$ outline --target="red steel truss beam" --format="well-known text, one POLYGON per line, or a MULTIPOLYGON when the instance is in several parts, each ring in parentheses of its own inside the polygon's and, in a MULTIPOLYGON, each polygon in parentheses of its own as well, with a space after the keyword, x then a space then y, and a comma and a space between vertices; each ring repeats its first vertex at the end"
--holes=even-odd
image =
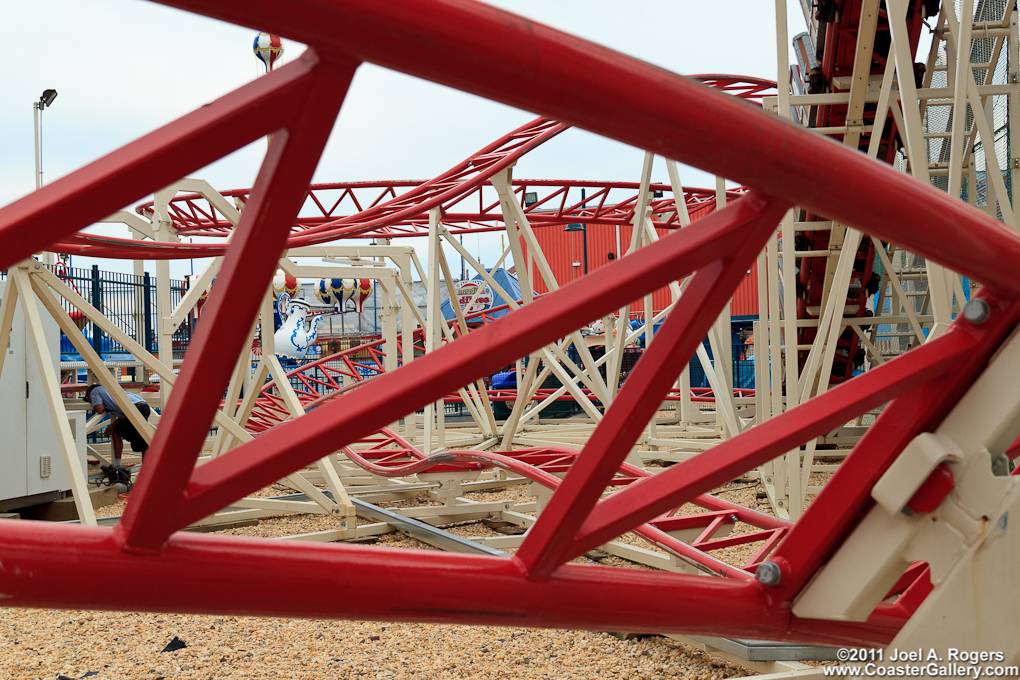
MULTIPOLYGON (((175 528, 173 518, 235 364, 222 357, 236 357, 250 344, 249 320, 256 316, 263 294, 251 294, 268 288, 295 216, 304 199, 306 190, 357 66, 356 62, 318 63, 307 97, 292 103, 292 117, 285 128, 274 133, 254 190, 229 249, 188 352, 147 455, 146 474, 141 477, 117 530, 124 538, 124 550, 157 551, 175 528)), ((314 63, 314 54, 302 58, 314 63)))
MULTIPOLYGON (((322 243, 341 238, 378 236, 386 238, 427 234, 427 216, 422 224, 422 218, 432 207, 441 206, 444 213, 455 210, 476 193, 482 211, 477 215, 457 215, 456 220, 470 222, 498 217, 498 200, 484 207, 481 192, 489 177, 569 127, 554 121, 538 118, 497 140, 436 178, 417 184, 398 196, 393 188, 407 183, 391 183, 383 195, 392 194, 391 200, 382 202, 378 199, 363 210, 352 192, 346 189, 337 203, 349 194, 360 210, 354 215, 330 219, 310 220, 294 219, 302 230, 291 238, 289 247, 322 243)), ((156 244, 106 236, 81 233, 56 246, 62 252, 99 257, 153 258, 181 258, 221 255, 224 247, 213 244, 156 244)), ((571 221, 619 223, 630 223, 636 196, 619 205, 604 206, 606 188, 573 205, 571 221), (596 211, 584 207, 602 198, 596 211)), ((734 96, 750 100, 759 99, 764 90, 775 87, 775 83, 758 79, 730 76, 706 76, 713 87, 723 88, 734 96)), ((229 222, 217 219, 211 205, 208 211, 197 208, 189 197, 193 218, 225 232, 229 222)), ((690 211, 699 205, 714 208, 714 193, 705 190, 687 191, 690 211)), ((562 204, 554 217, 542 211, 551 196, 547 196, 526 210, 540 220, 563 219, 566 206, 562 204)), ((677 226, 676 206, 671 199, 652 201, 655 212, 669 212, 664 226, 677 226)), ((312 186, 308 197, 326 218, 330 214, 316 197, 312 186)), ((187 217, 174 200, 170 206, 171 216, 187 217)), ((469 226, 456 231, 486 231, 504 228, 469 226)), ((241 190, 227 194, 247 198, 247 191, 241 190)), ((151 210, 151 203, 140 206, 139 211, 151 210)), ((551 193, 566 198, 566 189, 551 193)), ((549 185, 539 179, 532 186, 549 185)), ((523 197, 525 185, 516 190, 523 197)))
MULTIPOLYGON (((159 558, 132 556, 120 550, 113 530, 25 521, 4 526, 1 554, 5 570, 20 569, 19 577, 4 580, 5 606, 54 607, 121 611, 143 601, 146 611, 355 619, 359 620, 445 622, 453 620, 470 624, 737 635, 780 639, 790 622, 789 612, 776 609, 759 585, 728 579, 583 565, 565 564, 548 583, 524 580, 517 561, 495 557, 332 544, 322 544, 181 533, 171 537, 159 558), (95 572, 132 574, 131 597, 113 599, 89 583, 95 572), (53 546, 60 546, 61 554, 89 568, 68 570, 68 560, 53 558, 53 546), (479 593, 500 595, 489 607, 478 602, 479 593), (167 583, 188 583, 187 588, 168 588, 167 583), (415 588, 402 587, 413 573, 415 588), (280 574, 286 574, 288 587, 280 588, 280 574), (298 597, 294 594, 315 592, 315 597, 298 597)), ((844 645, 864 638, 886 644, 903 619, 885 615, 870 624, 808 621, 811 640, 844 645)))
POLYGON ((709 456, 697 456, 614 494, 598 505, 577 533, 572 545, 562 553, 565 561, 618 535, 636 523, 646 521, 786 452, 814 436, 822 435, 859 414, 933 380, 953 368, 953 362, 978 349, 976 340, 964 332, 948 332, 942 337, 836 387, 808 402, 756 426, 749 431, 713 447, 709 456))
MULTIPOLYGON (((168 0, 168 4, 289 36, 312 46, 308 56, 0 211, 1 267, 10 265, 200 166, 269 131, 283 128, 265 166, 266 195, 253 213, 212 296, 216 317, 188 354, 149 469, 122 527, 113 530, 11 523, 0 528, 0 577, 7 606, 109 607, 108 599, 84 586, 84 567, 131 570, 138 588, 118 608, 536 625, 688 632, 880 645, 889 641, 925 593, 917 583, 897 603, 880 605, 865 624, 800 620, 790 614, 789 600, 852 528, 876 478, 914 433, 932 429, 972 383, 1019 317, 1020 237, 961 201, 702 85, 491 7, 464 0, 307 0, 295 8, 264 0, 168 0), (993 316, 978 328, 959 319, 944 336, 802 405, 814 428, 899 395, 875 425, 895 434, 885 447, 858 447, 841 469, 841 488, 823 491, 773 556, 791 576, 775 591, 754 582, 565 565, 538 550, 529 567, 549 580, 528 579, 525 560, 337 546, 284 545, 273 541, 176 535, 170 533, 501 366, 670 281, 739 256, 748 224, 781 213, 790 203, 882 237, 983 282, 993 316), (309 98, 325 73, 348 78, 351 61, 369 61, 530 110, 756 187, 737 203, 542 299, 395 371, 379 377, 194 470, 198 430, 208 429, 236 352, 222 368, 210 361, 212 329, 241 328, 227 333, 227 350, 240 350, 268 280, 269 268, 298 212, 298 186, 305 187, 341 94, 318 91, 327 112, 311 114, 309 98), (301 600, 274 587, 277 574, 286 572, 295 584, 326 595, 301 600), (429 583, 429 589, 396 577, 413 572, 429 583), (270 173, 276 163, 297 173, 291 180, 270 173), (291 160, 292 142, 303 137, 306 150, 291 160), (195 403, 192 420, 170 412, 195 403), (190 586, 169 592, 164 585, 171 577, 190 586), (345 588, 354 573, 362 578, 359 589, 345 588), (826 517, 841 502, 850 510, 826 517), (266 253, 251 246, 262 235, 266 253), (497 589, 504 597, 479 602, 497 589)), ((595 506, 574 543, 637 525, 655 501, 689 498, 693 488, 764 462, 771 441, 790 439, 788 449, 818 432, 778 417, 684 464, 695 483, 669 475, 636 482, 595 506), (631 504, 640 486, 660 492, 631 504), (612 507, 631 513, 622 521, 612 507)), ((598 487, 599 475, 588 472, 606 459, 583 451, 571 473, 598 487)), ((655 391, 655 360, 645 356, 645 386, 655 391)))
MULTIPOLYGON (((630 224, 641 184, 634 182, 610 182, 514 179, 513 186, 519 202, 532 225, 557 224, 569 221, 614 224, 630 224), (523 194, 531 190, 540 195, 533 205, 525 205, 523 194), (568 195, 569 199, 559 205, 549 205, 551 198, 564 198, 568 195), (579 189, 586 189, 586 199, 579 198, 579 189)), ((421 186, 425 181, 391 181, 319 184, 310 186, 306 208, 314 206, 315 212, 300 216, 295 222, 295 229, 301 230, 339 220, 353 220, 339 211, 344 208, 362 212, 359 192, 363 199, 377 195, 370 207, 374 207, 382 197, 421 186), (339 195, 335 200, 325 197, 339 195)), ((503 229, 503 217, 498 201, 485 201, 486 184, 478 184, 468 193, 442 205, 442 222, 455 234, 503 229)), ((211 237, 228 235, 233 225, 199 194, 181 194, 169 201, 169 215, 178 234, 211 237)), ((405 220, 388 224, 357 237, 406 237, 427 235, 428 219, 426 212, 405 220)), ((714 189, 687 187, 684 191, 686 205, 691 213, 715 207, 716 195, 714 189)), ((677 227, 676 207, 671 197, 651 200, 650 204, 653 215, 665 213, 664 219, 654 221, 658 226, 677 227)), ((248 201, 249 189, 223 191, 223 197, 248 201)), ((648 190, 672 194, 672 186, 663 184, 650 184, 648 190)), ((745 192, 740 189, 727 190, 727 203, 736 200, 745 192)), ((135 209, 143 216, 151 216, 152 202, 135 209)))
POLYGON ((731 256, 697 272, 643 356, 638 362, 603 419, 597 426, 584 448, 584 455, 575 463, 558 491, 549 502, 516 554, 523 563, 530 579, 543 580, 558 566, 571 558, 564 558, 576 533, 614 475, 643 432, 648 421, 657 412, 670 389, 691 358, 750 265, 764 246, 777 221, 787 209, 781 204, 764 213, 739 236, 740 245, 731 256))

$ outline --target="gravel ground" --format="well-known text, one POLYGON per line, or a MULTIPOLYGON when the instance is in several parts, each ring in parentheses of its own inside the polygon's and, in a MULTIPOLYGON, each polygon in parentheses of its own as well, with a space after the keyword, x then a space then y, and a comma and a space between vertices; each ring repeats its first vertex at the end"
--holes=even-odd
POLYGON ((295 678, 317 680, 321 678, 428 679, 586 678, 718 680, 748 674, 744 670, 662 636, 625 641, 607 633, 462 626, 142 614, 0 609, 0 675, 15 680, 78 678, 94 671, 96 680, 115 680, 295 678), (175 652, 160 652, 176 636, 188 646, 175 652))

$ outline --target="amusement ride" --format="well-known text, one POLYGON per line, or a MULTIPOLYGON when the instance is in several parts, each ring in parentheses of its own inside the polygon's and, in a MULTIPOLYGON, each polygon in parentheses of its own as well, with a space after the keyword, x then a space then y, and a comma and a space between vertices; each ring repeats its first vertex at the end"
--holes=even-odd
POLYGON ((20 315, 25 361, 34 361, 80 522, 1 522, 0 587, 3 606, 88 609, 112 606, 82 580, 91 570, 131 572, 132 588, 115 605, 130 610, 528 626, 672 634, 724 651, 735 640, 768 640, 775 648, 833 646, 995 650, 1016 663, 1019 598, 1010 566, 1020 558, 1020 494, 1011 459, 1020 452, 1019 235, 1011 191, 1020 170, 1020 137, 1011 134, 1012 113, 1020 106, 1020 44, 1015 3, 993 0, 801 0, 809 31, 788 36, 785 0, 776 0, 777 81, 722 74, 680 76, 472 0, 306 0, 292 7, 266 2, 163 0, 164 4, 261 30, 253 46, 266 75, 1 209, 0 346, 7 346, 20 315), (362 62, 376 64, 538 114, 433 179, 311 184, 312 175, 354 73, 362 62), (102 420, 74 421, 70 408, 91 381, 105 386, 149 445, 123 517, 96 520, 81 452, 109 463, 102 445, 86 440, 102 420), (150 343, 81 294, 55 264, 54 253, 155 263, 155 336, 150 343), (528 154, 573 126, 646 150, 637 181, 535 180, 517 176, 528 154), (576 280, 557 277, 540 234, 568 227, 616 235, 614 259, 576 280), (336 527, 285 541, 180 531, 289 513, 328 514, 336 527), (379 334, 338 352, 305 358, 323 314, 361 308, 374 295, 379 334), (752 336, 754 389, 734 384, 730 299, 751 271, 757 293, 752 336), (268 151, 252 189, 219 189, 188 175, 250 142, 268 137, 268 151), (441 527, 479 517, 515 526, 520 532, 470 542, 441 527), (132 356, 139 385, 124 385, 92 339, 104 333, 132 356), (502 232, 507 241, 496 267, 484 267, 457 237, 502 232), (743 507, 711 492, 734 479, 758 483, 770 512, 743 507), (47 337, 53 323, 82 357, 82 379, 54 364, 47 337), (359 539, 398 529, 442 549, 407 551, 358 544, 359 539), (212 258, 175 300, 171 294, 170 259, 212 258), (528 502, 468 501, 465 492, 527 484, 528 502), (477 280, 461 302, 446 250, 458 253, 477 280), (638 570, 572 562, 596 549, 636 562, 638 570), (716 175, 714 188, 683 187, 678 162, 716 175), (149 388, 154 426, 131 409, 126 389, 149 388), (437 504, 392 510, 377 505, 424 493, 437 504), (81 231, 98 221, 126 225, 129 238, 81 231), (304 55, 281 65, 282 37, 309 45, 304 55), (752 557, 732 565, 715 551, 752 545, 752 557), (176 333, 197 316, 182 358, 176 333), (267 498, 255 493, 279 482, 293 493, 267 498), (656 156, 668 171, 669 183, 651 181, 656 156), (512 262, 518 291, 495 275, 512 262), (426 266, 407 240, 426 239, 426 266), (708 386, 691 385, 695 359, 708 386), (473 305, 483 293, 504 303, 473 305))

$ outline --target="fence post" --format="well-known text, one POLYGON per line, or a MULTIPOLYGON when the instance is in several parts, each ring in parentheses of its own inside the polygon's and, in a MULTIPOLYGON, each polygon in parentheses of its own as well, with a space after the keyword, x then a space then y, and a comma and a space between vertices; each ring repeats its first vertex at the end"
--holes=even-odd
MULTIPOLYGON (((99 311, 104 314, 102 299, 99 266, 94 264, 92 268, 91 295, 91 305, 99 311)), ((96 352, 102 355, 102 341, 103 333, 97 324, 93 323, 92 328, 92 345, 96 352)))
POLYGON ((144 347, 148 352, 153 353, 155 349, 153 345, 152 311, 151 304, 151 284, 149 272, 143 272, 143 298, 142 303, 144 319, 143 340, 144 347))

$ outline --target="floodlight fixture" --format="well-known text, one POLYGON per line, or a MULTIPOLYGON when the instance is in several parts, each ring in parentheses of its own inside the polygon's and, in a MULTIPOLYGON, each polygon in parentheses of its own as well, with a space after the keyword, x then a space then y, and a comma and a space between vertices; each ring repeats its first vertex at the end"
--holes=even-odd
POLYGON ((40 108, 45 108, 51 106, 56 97, 58 93, 55 89, 46 89, 42 94, 40 98, 40 108))
POLYGON ((538 202, 537 192, 525 192, 524 199, 525 207, 530 207, 538 202))

